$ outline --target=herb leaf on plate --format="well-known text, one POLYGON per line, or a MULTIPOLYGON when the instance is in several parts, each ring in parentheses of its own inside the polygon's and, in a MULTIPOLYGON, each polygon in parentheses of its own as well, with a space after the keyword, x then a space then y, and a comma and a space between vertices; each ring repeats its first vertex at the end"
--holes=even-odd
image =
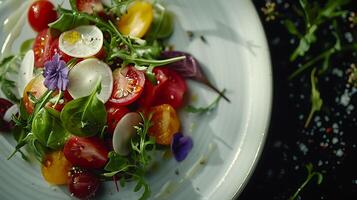
POLYGON ((88 96, 80 98, 73 100, 66 104, 61 113, 60 117, 63 124, 68 131, 72 134, 79 136, 86 137, 93 136, 101 132, 106 124, 107 116, 106 110, 103 102, 97 98, 97 94, 101 89, 101 81, 99 80, 94 89, 92 93, 88 96))

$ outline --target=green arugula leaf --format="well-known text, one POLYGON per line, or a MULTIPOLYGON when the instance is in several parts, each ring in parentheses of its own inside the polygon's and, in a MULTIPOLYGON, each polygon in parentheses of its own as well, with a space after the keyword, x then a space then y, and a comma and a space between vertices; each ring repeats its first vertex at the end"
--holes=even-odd
POLYGON ((311 81, 311 102, 312 104, 310 113, 308 117, 304 126, 306 127, 304 128, 308 127, 309 123, 310 123, 315 112, 318 112, 322 108, 323 102, 321 98, 320 97, 320 92, 318 91, 317 84, 317 79, 315 76, 316 72, 316 68, 314 68, 311 73, 310 77, 311 81))
MULTIPOLYGON (((217 96, 215 100, 212 103, 205 107, 200 107, 198 108, 191 105, 188 105, 186 108, 185 106, 185 111, 188 112, 193 113, 197 113, 202 114, 210 111, 214 109, 218 106, 219 102, 223 96, 222 95, 218 95, 220 96, 217 96)), ((224 94, 226 90, 225 89, 220 93, 223 94, 224 94)))
POLYGON ((99 80, 91 95, 73 100, 66 104, 63 109, 60 116, 62 122, 65 128, 71 133, 77 136, 86 137, 93 136, 101 132, 106 124, 107 116, 106 110, 103 102, 97 98, 97 94, 101 89, 101 81, 99 80))
POLYGON ((4 94, 6 98, 14 102, 20 102, 15 94, 16 85, 15 82, 7 78, 7 75, 12 72, 15 71, 14 66, 18 66, 19 64, 19 57, 17 56, 12 56, 9 56, 3 59, 0 64, 0 83, 1 89, 4 94))

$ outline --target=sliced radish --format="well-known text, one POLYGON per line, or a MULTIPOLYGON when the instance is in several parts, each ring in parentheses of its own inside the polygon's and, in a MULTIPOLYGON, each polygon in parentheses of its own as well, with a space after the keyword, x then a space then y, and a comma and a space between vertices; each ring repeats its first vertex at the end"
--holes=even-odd
POLYGON ((17 86, 20 98, 21 96, 22 98, 23 92, 27 84, 33 79, 34 75, 33 70, 34 72, 34 52, 33 50, 29 50, 25 55, 22 62, 18 72, 17 82, 17 86))
POLYGON ((129 154, 129 147, 131 138, 135 135, 137 130, 133 126, 138 126, 142 120, 141 116, 138 113, 134 112, 130 112, 132 113, 127 113, 119 122, 116 127, 114 131, 113 138, 113 148, 115 152, 122 156, 125 156, 129 154))
POLYGON ((75 65, 71 71, 70 69, 69 76, 69 82, 68 91, 73 98, 75 99, 83 97, 90 95, 94 88, 100 77, 101 79, 101 91, 98 95, 98 97, 103 103, 107 102, 110 97, 112 93, 113 87, 113 79, 112 72, 109 66, 105 63, 101 61, 96 58, 90 58, 82 61, 75 65))
POLYGON ((97 27, 93 25, 83 25, 85 26, 80 26, 76 28, 62 33, 59 38, 59 49, 66 54, 72 57, 79 58, 87 58, 96 55, 101 49, 103 45, 103 34, 101 30, 97 27))
POLYGON ((19 111, 18 105, 15 104, 11 106, 5 113, 3 119, 4 121, 9 122, 12 120, 12 116, 17 114, 19 111))

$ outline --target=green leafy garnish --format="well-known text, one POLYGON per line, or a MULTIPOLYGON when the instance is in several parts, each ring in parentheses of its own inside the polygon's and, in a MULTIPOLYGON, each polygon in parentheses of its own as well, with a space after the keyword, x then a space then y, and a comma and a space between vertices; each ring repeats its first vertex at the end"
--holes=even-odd
POLYGON ((62 122, 64 126, 70 133, 78 136, 85 137, 93 136, 101 132, 106 124, 107 116, 106 110, 103 102, 98 99, 97 95, 101 90, 101 80, 99 79, 91 95, 73 100, 66 104, 63 109, 60 116, 62 122))
POLYGON ((293 200, 297 199, 297 198, 299 194, 306 186, 311 180, 312 178, 316 176, 317 180, 317 184, 320 185, 322 183, 323 179, 323 175, 319 172, 313 171, 313 165, 310 163, 305 166, 307 170, 308 173, 306 179, 293 195, 289 198, 289 200, 293 200))
POLYGON ((311 110, 309 115, 306 121, 305 126, 306 127, 308 127, 309 124, 315 112, 316 112, 320 111, 321 107, 322 107, 323 103, 322 99, 320 97, 320 93, 317 88, 317 78, 315 77, 316 69, 317 68, 314 68, 311 73, 310 77, 311 85, 311 98, 310 96, 311 104, 311 110))
POLYGON ((317 41, 316 33, 319 29, 322 24, 331 22, 335 18, 340 17, 347 14, 347 11, 342 10, 341 7, 349 2, 349 0, 329 0, 324 6, 320 6, 318 2, 311 2, 311 3, 306 0, 298 0, 301 7, 302 12, 298 12, 299 15, 303 17, 305 25, 304 33, 300 33, 293 23, 288 22, 290 21, 285 21, 285 25, 290 33, 298 37, 300 41, 298 46, 290 57, 290 61, 294 61, 299 56, 304 56, 310 49, 311 45, 317 41))
POLYGON ((135 136, 131 139, 131 147, 130 149, 131 153, 127 156, 122 156, 114 152, 110 152, 108 156, 109 160, 107 164, 104 169, 109 172, 102 174, 106 177, 110 177, 115 176, 119 174, 122 186, 125 185, 125 181, 130 181, 124 177, 131 177, 131 179, 137 182, 137 184, 134 189, 135 193, 143 189, 144 191, 140 199, 141 200, 148 199, 151 192, 149 186, 146 182, 144 178, 146 170, 150 162, 151 158, 149 152, 155 150, 155 143, 154 139, 148 136, 148 131, 151 125, 151 115, 147 119, 141 112, 140 114, 143 120, 143 121, 140 125, 135 127, 137 131, 135 136))
POLYGON ((25 55, 27 51, 28 53, 29 49, 30 51, 32 47, 35 39, 32 38, 32 39, 25 40, 21 45, 20 48, 20 53, 21 55, 25 55))
POLYGON ((69 135, 68 133, 63 126, 60 120, 60 113, 57 111, 51 108, 42 108, 36 115, 33 120, 32 125, 32 132, 36 139, 43 145, 52 149, 59 149, 63 146, 69 135))
POLYGON ((20 60, 18 56, 10 56, 3 59, 0 64, 0 84, 2 92, 3 92, 7 99, 8 99, 14 102, 19 102, 19 100, 15 94, 14 91, 15 88, 16 90, 16 85, 14 81, 8 78, 8 74, 16 72, 15 66, 13 65, 19 65, 20 60))
MULTIPOLYGON (((188 105, 185 109, 186 112, 195 113, 203 114, 204 113, 211 111, 217 107, 219 103, 219 102, 223 96, 222 95, 218 95, 220 96, 217 96, 215 100, 207 106, 205 107, 198 107, 198 108, 191 105, 188 105)), ((220 93, 224 94, 226 90, 225 89, 220 93)))

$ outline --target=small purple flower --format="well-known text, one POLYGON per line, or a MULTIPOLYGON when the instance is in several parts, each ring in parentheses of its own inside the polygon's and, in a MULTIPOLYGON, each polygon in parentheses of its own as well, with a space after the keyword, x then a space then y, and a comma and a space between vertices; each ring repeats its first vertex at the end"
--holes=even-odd
POLYGON ((50 90, 54 90, 59 89, 57 90, 65 91, 67 87, 69 81, 68 76, 69 71, 67 66, 65 62, 62 60, 60 60, 60 56, 56 53, 52 58, 52 60, 46 61, 44 64, 44 71, 43 75, 45 78, 44 85, 50 90))
POLYGON ((187 156, 192 149, 193 147, 193 142, 190 136, 184 136, 181 132, 177 132, 179 133, 174 134, 171 144, 171 150, 176 160, 179 162, 183 161, 187 156))

